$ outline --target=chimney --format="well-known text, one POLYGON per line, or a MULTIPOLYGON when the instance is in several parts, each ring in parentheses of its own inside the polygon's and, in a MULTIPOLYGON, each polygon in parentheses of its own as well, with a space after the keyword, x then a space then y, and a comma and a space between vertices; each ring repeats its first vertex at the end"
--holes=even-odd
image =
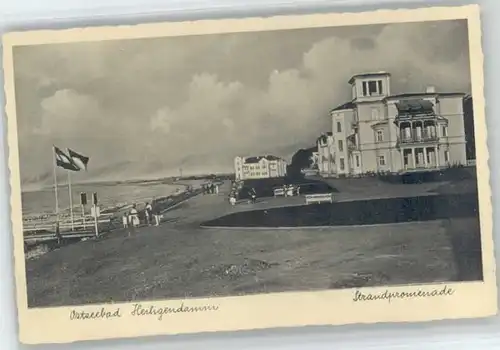
POLYGON ((426 89, 426 93, 435 93, 436 91, 435 87, 433 86, 427 86, 426 89))

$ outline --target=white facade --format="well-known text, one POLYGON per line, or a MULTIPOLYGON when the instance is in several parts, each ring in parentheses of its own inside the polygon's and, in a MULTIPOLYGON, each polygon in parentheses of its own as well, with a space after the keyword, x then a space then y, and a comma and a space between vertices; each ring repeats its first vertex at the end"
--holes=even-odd
POLYGON ((235 157, 234 163, 236 179, 238 180, 282 177, 286 176, 286 172, 287 164, 285 160, 281 158, 273 156, 258 156, 254 157, 235 157))
MULTIPOLYGON (((390 74, 384 72, 355 75, 350 81, 352 93, 352 100, 336 108, 331 111, 332 129, 333 161, 328 165, 334 168, 329 172, 334 175, 353 175, 374 172, 403 172, 444 168, 453 165, 466 165, 466 140, 465 136, 463 102, 464 93, 437 93, 434 87, 430 87, 423 93, 390 95, 390 74)), ((318 154, 321 148, 318 143, 318 154)))
POLYGON ((335 160, 335 142, 333 133, 329 132, 320 136, 317 140, 317 153, 316 164, 320 175, 325 176, 323 177, 335 176, 337 172, 335 160))

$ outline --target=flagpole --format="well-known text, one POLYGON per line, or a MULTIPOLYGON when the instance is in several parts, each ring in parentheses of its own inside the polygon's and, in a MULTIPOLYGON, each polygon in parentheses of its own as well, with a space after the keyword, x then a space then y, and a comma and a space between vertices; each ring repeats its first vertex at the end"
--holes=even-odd
POLYGON ((69 200, 70 202, 70 209, 71 227, 72 231, 74 231, 74 226, 73 207, 72 194, 71 179, 70 172, 71 171, 67 170, 68 178, 69 200))
POLYGON ((59 220, 59 212, 58 193, 57 174, 57 167, 55 154, 55 150, 53 147, 53 152, 52 157, 53 157, 54 177, 54 183, 55 201, 56 221, 58 224, 59 220))

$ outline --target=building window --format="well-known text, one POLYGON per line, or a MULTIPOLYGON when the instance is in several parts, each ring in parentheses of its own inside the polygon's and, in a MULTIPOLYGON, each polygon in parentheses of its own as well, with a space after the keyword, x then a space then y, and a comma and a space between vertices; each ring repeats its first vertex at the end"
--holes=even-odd
POLYGON ((377 130, 376 133, 376 141, 379 142, 383 142, 384 138, 383 131, 381 130, 377 130))
POLYGON ((359 155, 356 155, 355 158, 356 167, 360 167, 360 160, 359 155))
POLYGON ((341 122, 337 122, 337 131, 338 133, 342 132, 342 127, 341 122))
POLYGON ((447 164, 449 161, 449 152, 447 149, 444 153, 444 159, 447 164))
POLYGON ((370 96, 379 94, 378 93, 377 90, 377 82, 375 81, 369 81, 368 84, 368 91, 370 96))
POLYGON ((338 140, 338 146, 339 152, 343 152, 343 142, 342 140, 338 140))
POLYGON ((340 170, 344 170, 345 168, 345 163, 344 158, 340 158, 340 170))
POLYGON ((381 166, 385 166, 386 164, 385 160, 385 156, 382 155, 378 157, 380 167, 381 166))
POLYGON ((442 135, 443 137, 447 137, 448 136, 447 132, 447 128, 446 126, 442 126, 442 135))
POLYGON ((372 96, 381 95, 383 89, 382 84, 382 80, 377 80, 379 81, 366 81, 362 83, 363 95, 364 96, 372 96))

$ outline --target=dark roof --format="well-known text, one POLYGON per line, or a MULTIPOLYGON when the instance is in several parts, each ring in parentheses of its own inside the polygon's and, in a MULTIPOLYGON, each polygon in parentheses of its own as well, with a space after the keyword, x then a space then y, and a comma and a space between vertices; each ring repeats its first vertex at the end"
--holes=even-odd
POLYGON ((430 93, 422 92, 424 93, 409 93, 393 95, 387 96, 386 99, 401 98, 413 97, 430 96, 454 96, 456 95, 465 96, 465 93, 456 92, 444 93, 440 93, 436 92, 430 93))
POLYGON ((331 112, 337 111, 340 110, 352 109, 355 108, 355 103, 352 101, 350 101, 338 106, 330 111, 331 112))
POLYGON ((264 158, 271 161, 274 160, 279 160, 280 158, 275 156, 269 155, 265 155, 267 156, 261 156, 249 157, 245 159, 244 163, 251 164, 257 163, 261 161, 264 158))
POLYGON ((404 114, 433 114, 434 112, 433 106, 432 102, 426 100, 420 99, 409 99, 407 100, 402 100, 396 104, 399 113, 404 114))
POLYGON ((265 156, 263 157, 266 158, 268 160, 280 160, 281 158, 276 156, 270 155, 265 156))
POLYGON ((247 163, 251 164, 252 163, 258 163, 261 159, 261 157, 249 157, 247 158, 246 158, 244 162, 247 163))
POLYGON ((386 76, 390 76, 390 73, 389 73, 382 71, 380 72, 372 72, 357 74, 351 77, 348 82, 350 84, 357 78, 361 78, 375 76, 379 76, 383 75, 386 76))
MULTIPOLYGON (((458 92, 440 93, 437 92, 433 93, 422 93, 409 93, 386 96, 385 100, 392 99, 416 98, 418 97, 441 96, 462 96, 465 98, 470 95, 463 93, 458 92)), ((356 106, 356 102, 350 101, 336 107, 329 112, 332 112, 342 110, 350 109, 354 109, 356 106)), ((373 75, 378 74, 385 74, 383 73, 373 73, 373 75)))

